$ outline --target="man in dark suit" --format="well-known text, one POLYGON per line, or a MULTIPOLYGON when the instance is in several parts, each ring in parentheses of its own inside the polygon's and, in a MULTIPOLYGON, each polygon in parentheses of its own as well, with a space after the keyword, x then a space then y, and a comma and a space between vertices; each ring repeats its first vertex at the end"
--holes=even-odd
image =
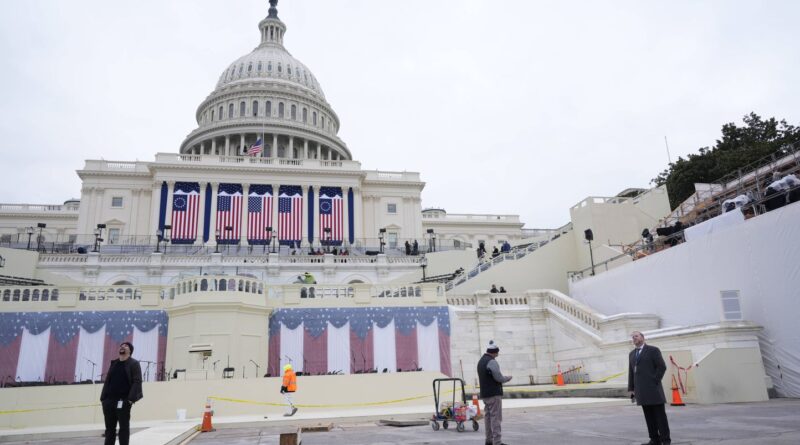
POLYGON ((119 358, 111 361, 102 390, 100 399, 102 405, 105 423, 105 445, 114 445, 118 436, 120 445, 128 445, 130 433, 129 429, 130 419, 130 413, 132 405, 143 397, 142 390, 142 374, 139 362, 131 357, 134 347, 130 342, 122 342, 119 347, 119 358), (119 434, 117 434, 116 427, 119 422, 119 434))
POLYGON ((638 331, 633 331, 632 338, 635 348, 629 355, 629 369, 628 390, 630 394, 643 409, 650 441, 644 445, 666 445, 671 443, 669 427, 665 409, 666 400, 661 381, 666 371, 666 366, 660 350, 656 347, 645 344, 644 335, 638 331))

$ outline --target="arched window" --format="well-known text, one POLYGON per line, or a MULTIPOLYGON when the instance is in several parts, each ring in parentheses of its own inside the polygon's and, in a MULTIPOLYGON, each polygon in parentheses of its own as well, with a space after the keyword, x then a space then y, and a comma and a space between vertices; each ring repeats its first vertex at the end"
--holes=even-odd
POLYGON ((287 66, 287 72, 290 77, 292 73, 292 69, 291 66, 287 66))
POLYGON ((325 117, 323 116, 321 116, 321 126, 324 130, 325 126, 325 117))
POLYGON ((227 281, 226 279, 222 279, 219 283, 219 290, 222 291, 226 291, 227 289, 227 281))
POLYGON ((292 120, 296 120, 297 118, 297 109, 296 105, 292 104, 291 107, 291 111, 290 115, 292 120))
POLYGON ((307 85, 308 81, 308 78, 305 72, 303 73, 304 81, 307 85))
POLYGON ((267 67, 267 71, 270 72, 272 71, 272 65, 271 61, 269 61, 267 67))
POLYGON ((253 66, 252 63, 253 62, 249 63, 248 68, 248 73, 249 75, 252 71, 253 66))
POLYGON ((239 68, 239 76, 241 76, 243 72, 243 64, 241 64, 239 68))
POLYGON ((284 104, 283 102, 279 102, 278 111, 278 116, 279 118, 283 118, 284 116, 284 104))
POLYGON ((211 121, 213 122, 215 118, 215 110, 212 109, 211 112, 211 121))
POLYGON ((41 301, 49 301, 49 294, 50 294, 48 289, 46 289, 42 291, 41 297, 41 301))
POLYGON ((240 108, 239 115, 240 117, 244 117, 245 116, 246 108, 246 104, 243 100, 241 103, 240 101, 240 108))
POLYGON ((265 104, 266 111, 265 109, 266 116, 271 116, 271 101, 266 101, 266 106, 265 104))
POLYGON ((277 70, 280 74, 282 71, 282 66, 280 62, 279 61, 277 68, 277 70))
POLYGON ((308 113, 308 112, 307 108, 304 107, 302 111, 302 117, 303 123, 307 123, 308 113))
POLYGON ((208 122, 208 115, 207 111, 204 111, 203 118, 203 122, 208 122))
POLYGON ((258 115, 258 101, 253 101, 252 108, 252 112, 254 117, 257 117, 258 115))
POLYGON ((257 72, 259 72, 259 74, 262 70, 262 63, 260 60, 257 65, 257 72))
MULTIPOLYGON (((11 293, 10 290, 6 289, 3 293, 3 301, 10 301, 10 297, 11 293)), ((45 292, 47 292, 46 289, 45 292)))
POLYGON ((13 301, 20 301, 20 291, 19 289, 15 289, 13 292, 12 302, 13 301))
POLYGON ((220 105, 218 109, 218 119, 221 120, 223 119, 223 106, 220 105))
POLYGON ((58 301, 59 297, 59 290, 57 289, 53 289, 51 296, 51 300, 54 301, 58 301))
POLYGON ((313 113, 312 111, 312 123, 315 127, 317 124, 317 114, 315 110, 313 113))
POLYGON ((234 106, 231 102, 231 104, 229 104, 228 117, 229 119, 233 118, 234 114, 234 106))

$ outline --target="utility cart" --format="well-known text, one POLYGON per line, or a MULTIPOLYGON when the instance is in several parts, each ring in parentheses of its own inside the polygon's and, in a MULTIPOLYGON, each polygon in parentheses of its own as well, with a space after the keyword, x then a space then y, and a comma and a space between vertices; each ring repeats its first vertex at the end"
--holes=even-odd
POLYGON ((479 431, 479 421, 482 415, 477 412, 477 407, 467 403, 464 380, 457 378, 442 378, 433 380, 433 389, 435 405, 435 411, 429 423, 434 431, 440 430, 440 421, 444 429, 448 429, 452 421, 456 424, 456 429, 459 433, 465 431, 467 423, 471 421, 473 431, 479 431), (451 392, 452 396, 449 403, 441 397, 443 392, 451 392), (450 389, 450 383, 452 383, 452 389, 450 389))

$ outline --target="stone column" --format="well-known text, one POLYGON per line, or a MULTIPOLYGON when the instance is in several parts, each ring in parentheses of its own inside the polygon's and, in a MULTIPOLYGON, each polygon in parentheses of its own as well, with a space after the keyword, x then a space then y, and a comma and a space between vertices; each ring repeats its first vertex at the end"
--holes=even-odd
POLYGON ((215 155, 217 154, 216 138, 212 138, 211 141, 211 143, 210 154, 215 155))
MULTIPOLYGON (((273 190, 273 198, 272 217, 271 221, 272 221, 273 232, 278 232, 278 213, 279 191, 279 184, 274 184, 273 182, 272 186, 273 190)), ((278 240, 274 241, 276 246, 279 250, 278 240)))
POLYGON ((199 206, 198 207, 198 236, 195 241, 195 245, 203 246, 203 235, 205 220, 204 216, 205 212, 206 183, 200 182, 199 206))
POLYGON ((202 141, 200 145, 200 154, 203 155, 205 154, 205 141, 202 141))
POLYGON ((294 136, 289 136, 289 147, 288 151, 289 153, 287 157, 288 158, 292 159, 295 158, 294 153, 294 136))
POLYGON ((273 142, 271 151, 270 156, 272 158, 277 158, 278 156, 278 136, 275 132, 275 134, 273 134, 273 142))
POLYGON ((225 138, 225 156, 231 156, 230 149, 230 135, 226 135, 225 138))
POLYGON ((246 134, 242 133, 240 135, 240 142, 239 153, 237 153, 237 155, 241 155, 246 152, 245 151, 244 146, 245 148, 245 135, 246 134))
POLYGON ((304 141, 303 155, 303 159, 308 159, 308 141, 306 138, 304 141))
POLYGON ((247 245, 247 238, 249 234, 247 233, 249 204, 249 200, 247 195, 250 184, 248 183, 242 183, 243 190, 242 203, 241 225, 240 236, 240 245, 247 245))
POLYGON ((317 143, 317 152, 316 150, 317 155, 317 159, 320 160, 322 159, 322 147, 321 143, 317 143))
POLYGON ((212 182, 212 194, 209 226, 209 234, 210 242, 215 246, 217 242, 216 237, 216 222, 217 202, 217 198, 219 183, 217 182, 212 182))

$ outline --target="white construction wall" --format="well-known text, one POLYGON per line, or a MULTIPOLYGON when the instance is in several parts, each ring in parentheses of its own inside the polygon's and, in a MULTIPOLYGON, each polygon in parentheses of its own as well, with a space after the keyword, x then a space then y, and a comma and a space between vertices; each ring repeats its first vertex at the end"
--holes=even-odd
POLYGON ((741 304, 741 318, 764 326, 761 343, 765 367, 779 396, 800 397, 800 331, 797 327, 797 319, 800 312, 800 205, 794 204, 745 221, 741 224, 709 233, 704 236, 612 270, 570 284, 570 296, 601 312, 611 314, 634 312, 658 314, 664 326, 688 326, 719 322, 724 319, 721 291, 737 291, 741 304))

